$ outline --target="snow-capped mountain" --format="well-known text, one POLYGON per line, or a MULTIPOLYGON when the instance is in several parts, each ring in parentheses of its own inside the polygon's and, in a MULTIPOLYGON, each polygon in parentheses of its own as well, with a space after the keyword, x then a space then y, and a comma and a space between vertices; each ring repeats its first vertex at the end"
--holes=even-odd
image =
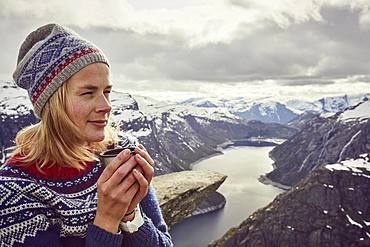
POLYGON ((237 111, 232 113, 238 116, 248 120, 257 120, 268 123, 269 122, 279 123, 283 124, 287 123, 298 116, 298 115, 289 109, 284 105, 278 102, 264 102, 262 103, 254 103, 246 109, 242 111, 237 111))
POLYGON ((285 124, 302 114, 308 112, 315 114, 323 114, 323 116, 327 116, 343 110, 351 106, 353 106, 370 98, 370 94, 360 94, 358 95, 348 95, 333 97, 325 97, 312 102, 297 99, 281 102, 268 98, 264 98, 253 100, 242 97, 227 99, 213 97, 209 98, 190 98, 179 103, 200 108, 210 108, 227 109, 230 113, 247 120, 256 120, 264 122, 273 122, 283 124, 285 124))
POLYGON ((270 157, 274 160, 274 170, 266 175, 268 178, 276 182, 286 185, 293 185, 306 176, 320 165, 325 163, 329 164, 339 162, 348 158, 354 158, 363 153, 370 152, 369 136, 370 132, 370 101, 365 101, 336 114, 330 117, 324 117, 317 115, 304 126, 301 131, 280 145, 276 146, 270 153, 270 157))
MULTIPOLYGON (((148 97, 134 96, 114 90, 110 95, 113 108, 112 113, 113 122, 119 127, 119 136, 124 137, 136 138, 143 143, 156 161, 155 171, 159 174, 189 169, 189 165, 197 160, 215 153, 219 153, 217 146, 234 139, 248 138, 255 136, 263 136, 277 138, 286 138, 297 132, 292 128, 276 124, 270 124, 259 122, 247 122, 231 113, 226 108, 201 108, 154 100, 148 97)), ((37 121, 32 112, 32 107, 25 90, 15 87, 12 83, 0 82, 0 104, 1 114, 0 137, 1 148, 12 146, 15 135, 21 128, 37 121)))
POLYGON ((365 94, 347 95, 332 97, 325 97, 312 102, 300 100, 289 100, 286 104, 290 109, 298 114, 305 112, 318 113, 318 114, 323 113, 334 113, 345 110, 347 108, 356 105, 361 102, 366 101, 370 98, 370 93, 365 94))
POLYGON ((298 116, 298 115, 286 107, 285 105, 278 102, 264 99, 257 101, 251 101, 242 97, 232 99, 202 98, 191 98, 180 103, 188 106, 192 106, 200 108, 215 108, 227 110, 234 115, 247 120, 257 120, 262 122, 271 123, 269 122, 284 124, 288 122, 298 116))

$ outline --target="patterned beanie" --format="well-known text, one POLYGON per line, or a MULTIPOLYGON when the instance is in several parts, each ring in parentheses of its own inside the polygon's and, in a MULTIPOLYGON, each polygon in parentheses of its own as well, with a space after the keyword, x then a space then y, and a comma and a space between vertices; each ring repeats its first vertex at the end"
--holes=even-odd
POLYGON ((108 60, 101 50, 91 43, 81 37, 73 31, 67 28, 57 24, 47 24, 30 33, 22 44, 19 52, 16 69, 13 74, 13 78, 18 86, 27 90, 33 106, 35 115, 40 119, 42 110, 47 101, 60 86, 69 78, 87 65, 97 62, 103 62, 109 66, 108 60))

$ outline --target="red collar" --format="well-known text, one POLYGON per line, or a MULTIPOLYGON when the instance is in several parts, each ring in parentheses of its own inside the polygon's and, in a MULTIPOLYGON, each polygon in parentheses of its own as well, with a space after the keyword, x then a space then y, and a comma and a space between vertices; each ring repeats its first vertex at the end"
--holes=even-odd
POLYGON ((94 161, 89 162, 85 162, 85 170, 78 170, 77 168, 69 167, 64 167, 57 164, 52 165, 52 162, 48 162, 48 164, 42 168, 42 173, 37 167, 34 163, 26 163, 20 159, 23 157, 19 154, 15 154, 5 162, 10 166, 17 167, 28 174, 32 175, 34 177, 41 178, 47 180, 60 180, 73 179, 82 175, 93 168, 94 161))

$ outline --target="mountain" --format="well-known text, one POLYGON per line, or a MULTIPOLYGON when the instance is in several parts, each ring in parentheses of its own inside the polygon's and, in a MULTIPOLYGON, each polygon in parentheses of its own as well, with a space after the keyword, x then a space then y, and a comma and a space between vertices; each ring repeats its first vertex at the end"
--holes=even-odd
POLYGON ((354 158, 363 153, 370 152, 370 101, 366 101, 330 117, 325 118, 318 115, 307 123, 299 132, 283 143, 275 147, 269 154, 274 161, 274 170, 266 175, 267 178, 275 182, 285 185, 292 186, 307 175, 321 164, 334 163, 349 158, 354 158))
POLYGON ((279 195, 267 206, 258 210, 251 215, 238 226, 231 229, 221 238, 208 246, 214 246, 231 247, 242 246, 246 247, 279 246, 289 247, 304 246, 320 247, 325 246, 352 246, 361 247, 370 246, 370 155, 367 153, 359 155, 355 158, 342 161, 332 164, 322 165, 288 191, 279 195))
POLYGON ((328 97, 318 100, 320 103, 322 107, 321 108, 322 112, 335 112, 342 111, 351 106, 357 105, 359 103, 363 101, 367 101, 370 97, 370 94, 366 94, 362 95, 356 95, 350 96, 346 95, 338 97, 328 97))
POLYGON ((287 123, 286 125, 290 127, 294 128, 298 130, 300 130, 311 121, 316 118, 319 114, 308 111, 309 112, 305 112, 295 118, 287 123))
POLYGON ((347 108, 353 106, 370 98, 370 94, 347 95, 331 97, 325 97, 311 102, 303 100, 295 99, 284 102, 279 101, 268 98, 261 98, 253 100, 245 97, 239 97, 228 99, 213 97, 204 98, 204 97, 191 98, 178 102, 181 104, 201 108, 215 108, 227 110, 234 115, 242 118, 246 120, 256 120, 268 123, 273 122, 275 123, 286 124, 305 113, 318 114, 323 114, 323 116, 327 116, 331 113, 342 111, 347 108))
MULTIPOLYGON (((275 138, 287 138, 296 132, 295 129, 277 124, 272 124, 255 121, 248 122, 230 113, 227 109, 209 108, 201 108, 175 104, 163 101, 154 100, 148 97, 134 96, 114 90, 111 94, 113 122, 119 127, 119 137, 137 138, 145 146, 156 162, 155 171, 157 175, 190 169, 190 164, 200 159, 216 153, 220 153, 219 145, 232 140, 261 136, 275 138)), ((16 87, 11 83, 0 82, 1 91, 0 104, 1 113, 0 136, 2 147, 10 147, 16 134, 21 128, 37 121, 33 116, 30 103, 26 91, 16 87)))
POLYGON ((271 101, 267 99, 261 99, 256 101, 252 101, 247 99, 243 97, 239 97, 231 99, 225 99, 212 97, 208 98, 190 98, 186 100, 180 102, 180 104, 201 108, 215 108, 227 110, 234 115, 247 120, 257 120, 262 122, 271 123, 271 122, 276 123, 284 124, 288 122, 294 118, 298 116, 298 115, 286 107, 285 105, 275 101, 271 101))
POLYGON ((349 107, 354 106, 361 102, 367 101, 370 97, 370 93, 366 93, 364 94, 348 95, 329 97, 324 97, 312 102, 301 100, 296 99, 287 101, 286 106, 297 114, 301 114, 305 112, 309 112, 318 114, 323 113, 334 113, 342 111, 349 107))
POLYGON ((232 112, 236 115, 242 118, 249 120, 257 120, 268 123, 271 122, 283 124, 287 123, 298 116, 298 115, 286 107, 285 105, 278 102, 264 102, 262 103, 254 103, 248 108, 244 110, 240 111, 232 112))
POLYGON ((208 246, 251 246, 282 246, 286 247, 301 246, 370 246, 370 105, 370 101, 366 101, 325 118, 322 114, 314 114, 303 124, 298 121, 291 124, 302 128, 299 132, 272 150, 269 155, 274 161, 274 169, 259 181, 270 181, 275 185, 284 186, 287 191, 277 196, 269 205, 256 211, 246 219, 238 226, 231 229, 218 240, 208 246))

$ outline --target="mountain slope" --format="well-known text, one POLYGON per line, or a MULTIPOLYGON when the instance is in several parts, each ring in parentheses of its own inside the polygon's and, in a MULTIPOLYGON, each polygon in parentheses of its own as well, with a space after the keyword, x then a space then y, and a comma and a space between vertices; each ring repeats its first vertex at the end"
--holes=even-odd
POLYGON ((370 151, 370 100, 327 118, 324 118, 319 116, 308 122, 302 130, 280 145, 276 146, 270 153, 270 157, 274 160, 274 170, 266 175, 266 177, 281 184, 290 186, 293 185, 306 176, 320 164, 337 162, 347 158, 353 158, 359 155, 370 151))
POLYGON ((214 242, 210 246, 234 247, 238 246, 253 247, 271 246, 280 247, 287 247, 306 246, 310 247, 333 246, 343 247, 352 246, 370 246, 370 154, 363 154, 355 158, 329 165, 323 165, 288 191, 277 196, 270 204, 254 213, 237 227, 231 229, 220 239, 214 242))

